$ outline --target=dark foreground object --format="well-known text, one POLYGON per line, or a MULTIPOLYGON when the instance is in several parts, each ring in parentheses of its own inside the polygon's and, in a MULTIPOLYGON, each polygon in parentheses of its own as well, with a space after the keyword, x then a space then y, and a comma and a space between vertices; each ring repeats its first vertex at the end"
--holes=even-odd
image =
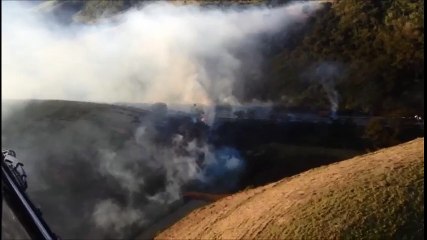
POLYGON ((20 174, 17 170, 22 164, 16 161, 10 160, 12 159, 16 160, 15 155, 13 151, 3 151, 1 164, 2 172, 2 187, 3 195, 6 201, 6 202, 27 232, 32 239, 49 240, 53 240, 60 239, 51 231, 46 222, 42 218, 40 210, 36 208, 28 197, 25 192, 26 186, 25 175, 20 174))

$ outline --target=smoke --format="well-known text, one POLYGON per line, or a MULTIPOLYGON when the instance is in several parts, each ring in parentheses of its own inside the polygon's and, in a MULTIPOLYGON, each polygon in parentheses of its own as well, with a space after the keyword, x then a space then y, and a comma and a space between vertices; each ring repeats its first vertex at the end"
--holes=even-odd
POLYGON ((237 91, 246 73, 256 74, 262 61, 262 56, 259 50, 261 36, 283 32, 292 25, 303 24, 306 17, 320 7, 320 3, 308 2, 300 2, 276 8, 256 7, 223 10, 186 5, 178 6, 162 2, 154 2, 139 9, 135 8, 116 17, 112 20, 104 20, 91 25, 82 25, 74 24, 67 26, 56 23, 52 17, 46 16, 23 3, 18 1, 2 1, 2 68, 2 98, 61 99, 106 102, 140 102, 195 103, 208 104, 214 102, 233 103, 237 101, 232 91, 237 91))
POLYGON ((100 165, 100 169, 99 170, 101 174, 105 176, 105 175, 113 177, 118 181, 123 188, 131 193, 137 192, 144 184, 144 179, 136 174, 130 169, 125 167, 126 164, 132 163, 133 159, 125 158, 116 155, 118 154, 107 149, 99 149, 100 156, 103 160, 100 165))
MULTIPOLYGON (((111 20, 104 20, 91 25, 61 25, 22 2, 2 1, 2 99, 59 99, 106 102, 160 102, 180 104, 197 103, 208 105, 212 103, 234 103, 238 101, 234 93, 244 86, 245 74, 255 74, 260 71, 263 56, 259 50, 261 36, 283 32, 292 25, 303 24, 308 15, 321 6, 317 3, 296 3, 278 8, 256 7, 224 10, 191 6, 175 6, 160 1, 125 12, 111 20)), ((236 187, 239 175, 244 169, 244 161, 235 149, 228 147, 217 149, 206 143, 206 129, 188 120, 175 120, 172 124, 163 116, 145 114, 141 124, 130 123, 130 118, 108 106, 78 106, 69 107, 27 103, 21 107, 6 111, 8 117, 1 119, 7 131, 2 131, 2 147, 16 150, 26 169, 29 181, 29 195, 43 211, 43 215, 62 238, 122 238, 134 228, 146 227, 168 212, 171 206, 181 201, 183 191, 187 189, 227 191, 236 187), (84 111, 85 107, 93 108, 90 114, 84 111)))
POLYGON ((134 113, 126 109, 87 103, 71 103, 60 101, 34 102, 21 103, 26 106, 3 121, 2 148, 15 150, 23 163, 28 176, 28 188, 27 192, 36 205, 42 210, 44 218, 62 238, 94 239, 107 238, 123 238, 149 226, 182 203, 182 193, 189 190, 196 191, 218 192, 222 193, 235 190, 238 186, 238 180, 245 167, 244 161, 239 152, 230 147, 215 148, 206 142, 206 126, 194 124, 190 116, 176 119, 153 113, 144 112, 134 113), (142 123, 133 122, 134 117, 139 117, 142 123), (81 113, 90 110, 86 115, 81 113))
POLYGON ((335 117, 339 104, 339 95, 336 89, 336 83, 338 79, 342 76, 344 70, 342 64, 334 62, 322 62, 320 63, 314 64, 309 72, 310 76, 312 80, 320 84, 325 92, 329 101, 330 105, 330 110, 333 118, 335 117))
POLYGON ((143 214, 140 210, 136 209, 128 208, 123 208, 109 199, 103 201, 99 203, 95 206, 95 210, 93 214, 95 221, 99 226, 105 229, 113 228, 115 232, 120 232, 126 227, 133 224, 137 223, 137 225, 142 225, 145 223, 140 219, 143 219, 143 214))
POLYGON ((231 148, 215 149, 207 144, 204 139, 188 139, 179 133, 169 132, 162 132, 156 128, 155 123, 164 120, 157 117, 147 117, 142 125, 136 130, 135 139, 126 146, 114 152, 107 149, 102 149, 101 161, 99 170, 101 174, 114 178, 128 195, 125 206, 114 204, 109 199, 104 200, 96 205, 93 215, 96 226, 107 229, 113 226, 116 232, 122 232, 127 227, 136 223, 141 226, 168 212, 166 207, 174 204, 182 199, 182 191, 190 186, 194 189, 225 191, 235 188, 239 177, 244 168, 243 160, 237 151, 231 148), (161 134, 166 134, 167 143, 159 144, 158 140, 161 134), (127 216, 122 212, 131 211, 130 208, 136 211, 125 221, 121 220, 127 216), (145 199, 145 204, 136 200, 141 193, 145 199), (130 148, 138 148, 138 153, 130 148), (121 208, 125 209, 119 212, 121 208))

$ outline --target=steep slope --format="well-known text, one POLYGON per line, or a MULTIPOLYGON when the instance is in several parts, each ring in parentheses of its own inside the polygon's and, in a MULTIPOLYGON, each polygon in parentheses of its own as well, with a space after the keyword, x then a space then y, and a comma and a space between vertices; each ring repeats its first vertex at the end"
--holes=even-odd
POLYGON ((392 0, 376 1, 340 0, 328 5, 315 17, 307 30, 301 35, 293 35, 289 41, 295 44, 281 44, 272 51, 271 61, 266 66, 265 76, 258 89, 247 98, 261 97, 268 99, 282 100, 284 104, 291 104, 312 107, 324 107, 329 105, 333 96, 339 110, 354 110, 378 114, 398 115, 397 116, 423 114, 424 82, 424 0, 392 0))
MULTIPOLYGON (((118 207, 123 205, 119 200, 126 199, 129 195, 121 180, 108 173, 107 169, 103 167, 108 162, 108 158, 101 154, 102 149, 110 149, 114 151, 130 151, 129 148, 138 149, 133 142, 135 131, 139 124, 136 120, 145 115, 146 111, 116 105, 71 101, 49 100, 2 100, 2 149, 12 149, 16 151, 18 159, 23 162, 27 176, 28 188, 26 192, 35 205, 41 209, 44 218, 54 232, 64 239, 99 239, 106 235, 110 237, 119 238, 112 227, 106 230, 97 226, 93 213, 101 199, 111 199, 116 202, 118 207)), ((19 227, 5 215, 3 232, 6 239, 26 239, 14 234, 14 228, 19 227)), ((122 162, 129 162, 130 157, 126 156, 122 162)), ((137 165, 132 169, 140 169, 137 165)), ((116 164, 113 168, 118 169, 116 164)))
POLYGON ((315 169, 275 183, 229 196, 195 211, 159 235, 155 239, 211 239, 215 238, 230 239, 246 239, 250 238, 265 239, 279 238, 284 239, 323 239, 352 238, 400 239, 404 237, 408 239, 421 239, 424 233, 424 139, 420 138, 407 143, 350 159, 346 161, 315 169))

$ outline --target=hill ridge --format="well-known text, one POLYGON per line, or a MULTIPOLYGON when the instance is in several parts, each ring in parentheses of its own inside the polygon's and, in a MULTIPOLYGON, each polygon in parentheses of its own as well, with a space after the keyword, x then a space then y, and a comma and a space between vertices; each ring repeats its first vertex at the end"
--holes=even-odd
POLYGON ((171 227, 158 235, 156 239, 185 238, 208 239, 217 238, 233 239, 252 238, 283 238, 287 239, 312 238, 375 237, 384 238, 408 236, 414 238, 424 232, 423 202, 424 156, 423 149, 424 137, 409 142, 352 158, 341 162, 318 168, 257 188, 237 193, 194 211, 171 227))

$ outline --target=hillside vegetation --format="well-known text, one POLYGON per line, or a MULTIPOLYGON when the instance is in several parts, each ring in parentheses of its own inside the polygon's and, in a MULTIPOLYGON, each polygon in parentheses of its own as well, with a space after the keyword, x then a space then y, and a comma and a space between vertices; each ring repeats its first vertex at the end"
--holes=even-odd
POLYGON ((256 91, 250 97, 259 96, 271 100, 292 99, 291 104, 312 107, 321 107, 329 104, 325 92, 333 89, 338 91, 339 110, 345 110, 362 111, 367 113, 396 116, 424 113, 424 0, 395 0, 375 1, 343 0, 332 3, 327 3, 325 8, 313 19, 302 35, 292 37, 295 44, 276 48, 266 67, 265 76, 263 80, 264 91, 256 91), (323 67, 321 76, 311 75, 318 66, 323 67), (340 74, 333 74, 329 71, 336 71, 340 74), (327 86, 322 86, 326 80, 327 86))
POLYGON ((223 199, 194 211, 171 227, 158 235, 156 239, 312 239, 422 239, 424 231, 424 139, 422 138, 407 143, 350 159, 346 161, 319 168, 261 187, 241 192, 223 199))

